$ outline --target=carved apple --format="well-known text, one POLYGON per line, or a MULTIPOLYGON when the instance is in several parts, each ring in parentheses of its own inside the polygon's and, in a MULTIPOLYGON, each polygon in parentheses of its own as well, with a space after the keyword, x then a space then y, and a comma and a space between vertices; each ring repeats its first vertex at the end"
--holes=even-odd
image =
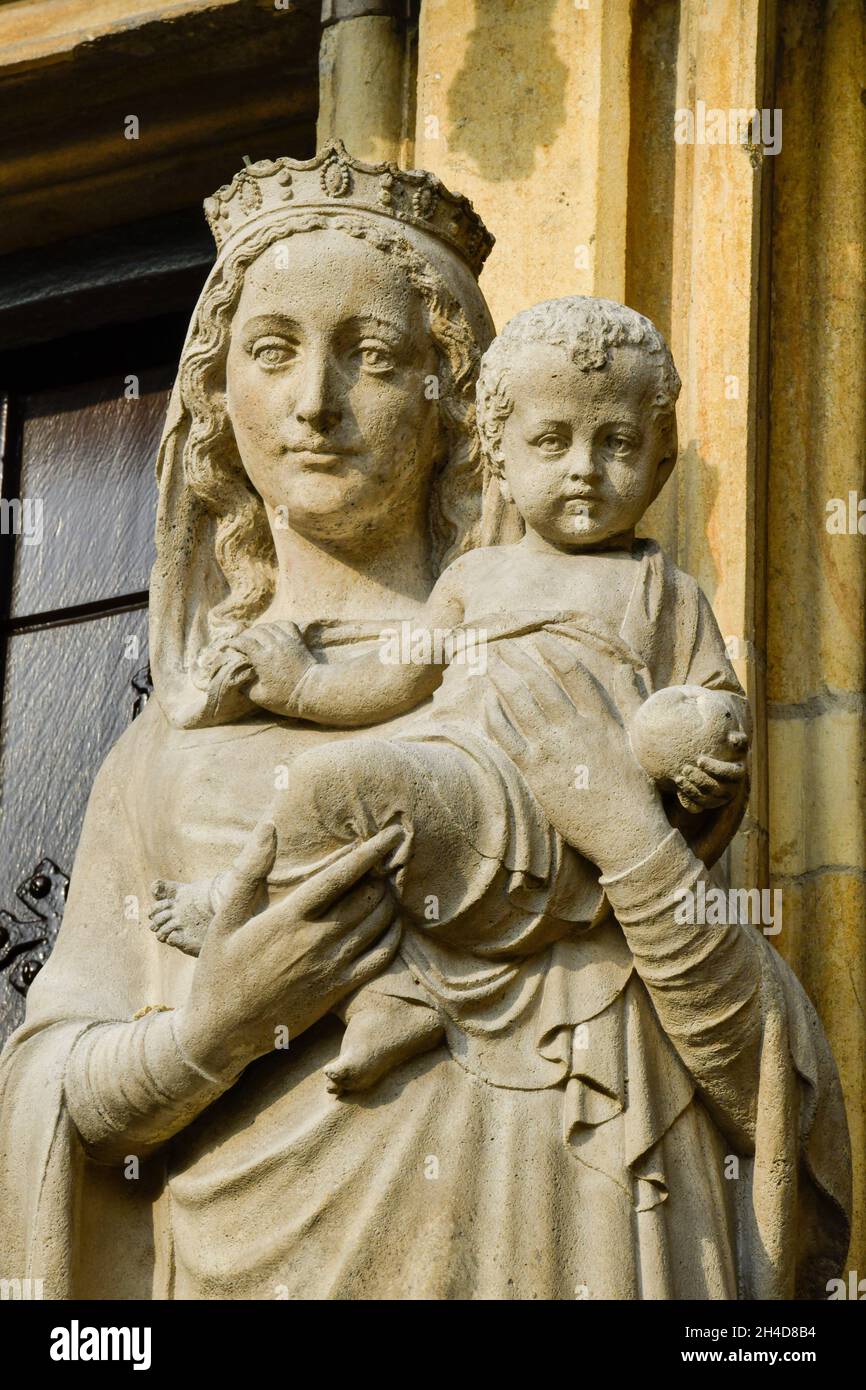
POLYGON ((638 760, 649 776, 662 785, 671 784, 687 764, 696 764, 700 755, 707 755, 725 761, 741 760, 745 752, 740 740, 731 741, 730 735, 744 733, 737 697, 722 691, 712 691, 699 686, 684 685, 665 688, 656 692, 643 704, 632 718, 629 729, 631 745, 638 760))

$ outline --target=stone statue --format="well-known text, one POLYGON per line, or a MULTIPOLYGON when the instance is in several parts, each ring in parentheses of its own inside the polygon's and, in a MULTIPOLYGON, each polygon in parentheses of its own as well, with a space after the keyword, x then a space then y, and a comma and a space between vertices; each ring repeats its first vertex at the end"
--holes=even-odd
POLYGON ((736 920, 710 926, 685 920, 677 905, 703 886, 744 812, 750 715, 698 585, 633 529, 675 464, 677 373, 659 332, 643 317, 610 301, 572 298, 525 310, 496 339, 476 279, 492 241, 471 208, 427 174, 358 164, 337 144, 310 161, 252 164, 205 206, 220 251, 190 326, 163 440, 150 636, 155 696, 107 758, 92 793, 59 942, 2 1060, 3 1270, 42 1279, 50 1297, 821 1298, 846 1256, 850 1178, 844 1110, 833 1061, 811 1004, 762 933, 736 920))
MULTIPOLYGON (((541 305, 518 316, 484 354, 478 391, 479 416, 489 469, 526 530, 520 542, 472 549, 446 568, 403 644, 406 659, 384 662, 381 647, 337 665, 318 664, 294 623, 258 624, 228 642, 225 664, 235 671, 238 654, 252 698, 284 716, 332 726, 379 724, 418 704, 441 682, 445 653, 465 650, 468 630, 493 647, 502 685, 522 651, 546 653, 555 671, 586 672, 626 710, 631 703, 641 756, 692 813, 735 801, 738 821, 744 800, 747 709, 708 606, 692 581, 662 561, 656 546, 634 544, 634 527, 672 468, 676 452, 674 405, 679 383, 667 348, 647 320, 620 305, 582 298, 541 305), (663 625, 680 646, 675 667, 657 643, 663 625), (658 684, 676 701, 667 718, 648 694, 658 684), (691 714, 699 742, 685 753, 679 746, 691 714), (666 593, 650 621, 646 598, 654 585, 666 593), (563 611, 545 614, 554 594, 563 611)), ((508 774, 502 749, 520 763, 500 719, 490 739, 479 671, 453 658, 424 728, 416 721, 392 739, 352 739, 310 750, 294 762, 291 787, 279 792, 259 833, 276 832, 267 883, 272 901, 367 835, 398 824, 402 832, 389 860, 405 923, 394 965, 342 1006, 348 1027, 338 1060, 326 1068, 333 1090, 361 1089, 450 1031, 449 1045, 486 1080, 489 1069, 475 1056, 482 1037, 500 1029, 504 987, 513 993, 532 969, 539 944, 574 936, 578 922, 600 934, 601 914, 609 912, 596 870, 569 845, 566 805, 538 817, 530 786, 508 774), (521 852, 508 819, 518 806, 520 828, 533 827, 534 856, 521 852), (534 912, 526 914, 526 887, 533 880, 534 912)), ((210 919, 233 887, 234 869, 209 883, 161 883, 152 922, 159 938, 197 955, 210 919)), ((575 1018, 586 999, 586 975, 566 968, 563 985, 575 1018)), ((501 1048, 496 1073, 514 1082, 526 1063, 501 1048)))

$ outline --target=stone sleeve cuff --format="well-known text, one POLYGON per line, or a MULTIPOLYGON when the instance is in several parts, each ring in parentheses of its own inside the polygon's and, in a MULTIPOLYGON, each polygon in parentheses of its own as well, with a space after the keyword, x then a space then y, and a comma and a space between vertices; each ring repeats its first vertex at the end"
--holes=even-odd
POLYGON ((676 909, 706 875, 703 863, 692 853, 677 830, 672 830, 650 855, 626 872, 600 880, 631 949, 635 966, 652 999, 659 1022, 692 1076, 735 1125, 739 1134, 748 1134, 752 1121, 747 1098, 754 1094, 761 1030, 760 964, 755 943, 736 921, 712 925, 680 919, 676 909))
POLYGON ((618 874, 600 878, 599 884, 604 890, 621 925, 641 922, 667 913, 679 902, 685 890, 693 890, 697 881, 704 872, 704 865, 691 851, 678 830, 672 829, 651 854, 637 864, 618 874))
POLYGON ((73 1048, 65 1071, 64 1088, 68 1109, 88 1151, 101 1161, 112 1161, 131 1153, 143 1154, 176 1133, 229 1088, 233 1081, 208 1076, 185 1057, 177 1041, 171 1011, 152 1012, 135 1021, 95 1024, 84 1031, 73 1048))

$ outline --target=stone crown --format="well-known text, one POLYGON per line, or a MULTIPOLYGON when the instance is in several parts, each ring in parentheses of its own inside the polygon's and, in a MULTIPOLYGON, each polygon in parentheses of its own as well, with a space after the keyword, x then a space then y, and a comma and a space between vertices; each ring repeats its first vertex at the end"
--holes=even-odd
POLYGON ((286 157, 251 163, 204 203, 204 211, 219 250, 241 229, 278 208, 290 208, 371 212, 417 227, 442 240, 465 260, 477 277, 495 241, 466 197, 451 194, 434 174, 419 170, 403 170, 389 161, 373 166, 353 159, 338 140, 328 145, 309 161, 296 161, 286 157))

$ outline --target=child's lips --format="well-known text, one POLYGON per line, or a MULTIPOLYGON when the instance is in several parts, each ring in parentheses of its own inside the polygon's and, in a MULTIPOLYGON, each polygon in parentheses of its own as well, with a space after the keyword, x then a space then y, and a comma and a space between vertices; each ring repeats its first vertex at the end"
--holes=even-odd
POLYGON ((565 499, 565 507, 570 510, 579 512, 585 510, 590 506, 598 502, 598 497, 592 493, 573 495, 565 499))

